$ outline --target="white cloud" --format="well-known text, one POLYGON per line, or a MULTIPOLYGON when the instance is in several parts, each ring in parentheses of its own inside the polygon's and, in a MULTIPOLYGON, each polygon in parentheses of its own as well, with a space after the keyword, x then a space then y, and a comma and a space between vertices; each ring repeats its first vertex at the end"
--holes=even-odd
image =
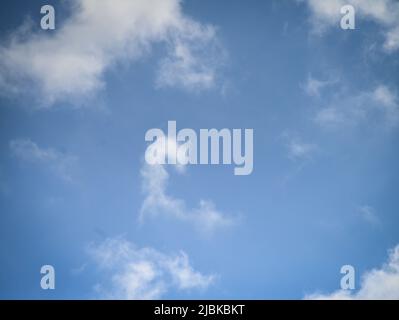
POLYGON ((379 86, 374 90, 373 97, 376 101, 380 102, 382 106, 389 108, 394 107, 396 106, 397 98, 386 86, 379 86))
POLYGON ((310 74, 309 74, 306 82, 303 88, 306 94, 313 97, 319 97, 320 95, 321 90, 327 86, 331 85, 332 84, 336 82, 332 80, 320 80, 315 78, 310 74))
POLYGON ((14 156, 23 161, 42 165, 50 169, 54 173, 61 178, 67 181, 71 181, 72 179, 71 171, 77 160, 78 157, 62 153, 54 149, 50 148, 41 148, 34 142, 29 139, 17 139, 10 141, 10 149, 14 156))
POLYGON ((306 297, 306 299, 315 299, 328 300, 333 299, 337 300, 342 299, 348 300, 349 299, 359 300, 380 299, 386 299, 399 300, 399 245, 397 245, 390 253, 388 261, 379 269, 374 269, 364 274, 362 278, 360 289, 354 293, 347 290, 339 290, 330 294, 313 294, 306 297))
POLYGON ((317 112, 314 119, 316 123, 323 127, 336 127, 342 124, 345 124, 347 119, 346 118, 345 114, 338 109, 334 107, 326 107, 317 112))
POLYGON ((380 224, 380 220, 377 214, 376 213, 374 208, 368 205, 363 205, 358 208, 359 213, 360 213, 362 218, 367 222, 373 225, 378 225, 380 224))
POLYGON ((38 33, 31 28, 23 28, 23 32, 14 32, 8 43, 0 47, 0 88, 4 94, 23 94, 28 91, 32 94, 38 91, 43 106, 50 106, 56 102, 63 101, 79 103, 92 96, 105 86, 105 72, 117 64, 134 61, 149 52, 153 43, 166 43, 169 50, 169 57, 162 60, 158 80, 159 85, 198 89, 209 88, 215 84, 215 70, 219 65, 215 63, 207 64, 214 59, 210 56, 216 52, 212 48, 217 42, 214 26, 200 24, 183 14, 180 0, 74 0, 72 3, 73 13, 64 23, 57 26, 55 31, 38 33))
POLYGON ((143 189, 145 196, 140 213, 140 219, 142 220, 147 216, 153 216, 164 215, 193 224, 201 233, 207 234, 211 234, 217 229, 234 225, 235 221, 233 218, 227 216, 216 209, 213 201, 201 200, 198 208, 188 208, 184 200, 168 195, 167 190, 167 185, 170 178, 169 174, 163 165, 151 165, 145 164, 141 170, 141 174, 143 181, 143 189))
POLYGON ((161 87, 179 87, 190 90, 208 89, 214 86, 217 80, 217 76, 216 72, 223 63, 224 57, 224 51, 217 39, 215 29, 209 26, 203 26, 197 23, 191 23, 187 25, 187 32, 173 41, 170 45, 170 56, 162 60, 160 64, 160 71, 157 78, 157 85, 161 87))
MULTIPOLYGON (((165 215, 182 221, 186 221, 194 225, 201 232, 205 234, 210 234, 219 228, 227 227, 231 226, 235 223, 235 219, 227 216, 216 209, 213 201, 201 200, 197 208, 188 208, 184 200, 170 196, 167 191, 167 187, 170 177, 165 165, 156 164, 152 165, 144 163, 141 172, 143 190, 145 197, 140 212, 140 220, 144 220, 145 216, 152 216, 165 215)), ((159 144, 163 145, 167 142, 163 139, 159 139, 152 146, 159 150, 164 150, 168 152, 169 148, 160 148, 159 144)), ((187 166, 177 165, 169 165, 176 169, 176 173, 184 173, 187 166)), ((166 157, 162 154, 155 155, 161 159, 166 157)), ((172 143, 177 144, 173 140, 166 143, 172 143)))
POLYGON ((203 290, 207 288, 215 281, 216 277, 215 275, 205 276, 199 272, 194 270, 190 264, 188 255, 183 252, 179 252, 181 253, 173 258, 166 259, 166 267, 172 276, 173 282, 180 290, 201 289, 203 290))
POLYGON ((384 85, 379 85, 374 91, 370 97, 375 101, 376 105, 375 107, 379 110, 384 113, 386 121, 389 125, 394 126, 399 123, 399 99, 396 92, 394 92, 384 85))
POLYGON ((110 281, 105 283, 97 284, 95 288, 102 298, 117 299, 133 299, 137 300, 158 299, 171 290, 206 290, 215 280, 215 275, 204 275, 194 269, 190 263, 187 254, 181 252, 178 254, 168 255, 151 248, 138 248, 133 244, 121 238, 110 238, 98 245, 92 244, 89 248, 89 253, 98 265, 100 270, 110 281))
POLYGON ((328 106, 317 111, 314 119, 317 124, 325 128, 339 128, 347 126, 359 125, 363 123, 370 123, 371 118, 374 123, 380 123, 389 128, 396 127, 399 123, 399 100, 396 92, 384 85, 379 85, 371 91, 363 91, 356 94, 349 95, 339 94, 335 96, 334 101, 330 102, 328 106))
POLYGON ((356 18, 366 19, 374 22, 380 25, 384 29, 385 35, 385 42, 383 46, 386 51, 390 52, 399 49, 399 3, 394 0, 322 0, 304 0, 307 4, 311 11, 311 22, 313 26, 313 31, 319 34, 323 33, 327 29, 331 27, 340 28, 340 20, 342 16, 340 12, 341 7, 348 4, 353 5, 356 11, 356 18))
POLYGON ((288 158, 294 161, 301 160, 310 160, 313 154, 318 150, 318 146, 313 143, 304 142, 297 134, 293 134, 286 131, 287 132, 283 132, 282 137, 285 141, 285 145, 288 151, 288 158))
POLYGON ((308 143, 306 143, 296 140, 291 140, 289 144, 288 143, 289 153, 289 157, 294 160, 299 159, 308 159, 310 158, 312 153, 317 149, 316 145, 308 143))

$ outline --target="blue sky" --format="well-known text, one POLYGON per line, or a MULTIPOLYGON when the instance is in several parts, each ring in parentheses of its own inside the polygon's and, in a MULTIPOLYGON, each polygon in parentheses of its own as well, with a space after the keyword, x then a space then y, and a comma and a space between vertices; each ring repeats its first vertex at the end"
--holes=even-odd
POLYGON ((399 83, 399 5, 395 0, 263 1, 157 0, 113 1, 96 6, 93 1, 18 1, 4 1, 0 23, 0 245, 2 256, 0 270, 0 298, 45 299, 149 298, 296 299, 323 294, 327 297, 347 297, 347 293, 339 291, 342 265, 351 264, 356 270, 356 289, 350 297, 399 297, 398 171, 399 83), (254 128, 254 172, 247 176, 234 176, 232 166, 187 166, 183 172, 169 165, 149 170, 144 163, 145 132, 153 127, 166 130, 168 121, 176 121, 178 129, 225 128, 254 128), (356 30, 340 29, 340 7, 348 2, 356 8, 356 30), (40 7, 44 4, 53 4, 56 14, 56 30, 40 30, 40 7), (56 290, 42 290, 40 286, 40 266, 52 264, 56 271, 56 290), (140 220, 143 204, 151 195, 159 208, 140 220), (217 217, 229 223, 214 223, 212 218, 217 217), (154 189, 144 187, 149 181, 154 189), (211 232, 203 231, 212 224, 211 232))

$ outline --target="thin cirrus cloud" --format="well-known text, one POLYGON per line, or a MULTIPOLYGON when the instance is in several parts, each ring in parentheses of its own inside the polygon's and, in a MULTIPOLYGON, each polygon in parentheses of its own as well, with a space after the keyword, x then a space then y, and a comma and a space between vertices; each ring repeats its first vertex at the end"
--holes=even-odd
POLYGON ((399 300, 399 244, 393 249, 391 251, 388 260, 380 269, 374 269, 364 274, 362 278, 360 289, 354 293, 349 290, 339 290, 329 294, 321 294, 317 293, 306 296, 305 299, 330 300, 372 300, 376 299, 389 300, 399 300))
POLYGON ((375 120, 387 128, 391 128, 396 127, 399 123, 399 101, 396 92, 384 85, 379 85, 370 92, 363 91, 351 96, 340 96, 334 103, 334 105, 323 108, 317 112, 314 119, 316 123, 323 127, 335 127, 362 125, 360 124, 369 123, 371 119, 375 120))
POLYGON ((302 141, 295 138, 294 138, 289 141, 288 145, 288 155, 291 160, 307 160, 311 158, 313 153, 317 150, 317 145, 311 143, 307 143, 303 142, 302 141))
POLYGON ((31 140, 29 139, 16 139, 9 142, 9 144, 12 154, 21 161, 43 166, 47 168, 57 176, 66 181, 72 181, 72 171, 78 159, 76 156, 63 153, 53 148, 43 148, 31 140))
POLYGON ((326 105, 317 110, 313 118, 316 124, 323 128, 334 129, 340 129, 344 127, 351 127, 360 125, 373 123, 378 124, 388 129, 396 128, 399 123, 399 100, 397 92, 385 85, 380 84, 368 91, 362 91, 352 94, 347 94, 342 91, 330 99, 325 99, 326 105))
POLYGON ((358 207, 358 211, 363 220, 372 225, 377 226, 381 224, 381 223, 380 219, 375 210, 372 206, 367 205, 363 205, 358 207))
POLYGON ((34 96, 38 91, 42 107, 49 107, 58 102, 70 102, 74 104, 82 104, 101 90, 106 87, 105 72, 117 64, 136 61, 150 52, 152 44, 162 43, 166 45, 168 53, 160 62, 156 83, 159 88, 173 86, 191 90, 209 89, 216 84, 216 71, 221 60, 215 52, 221 52, 214 26, 204 25, 188 17, 182 11, 180 0, 105 0, 101 1, 89 0, 74 0, 72 4, 73 14, 53 32, 38 33, 31 28, 21 27, 19 31, 13 33, 7 43, 0 47, 0 92, 4 95, 14 96, 29 93, 34 96))
POLYGON ((215 275, 205 275, 195 270, 190 263, 189 258, 186 253, 182 252, 175 254, 166 254, 158 251, 152 248, 139 248, 132 243, 122 238, 109 238, 99 244, 91 244, 88 249, 88 252, 98 267, 100 271, 105 277, 106 281, 97 283, 95 289, 100 298, 105 299, 120 299, 139 300, 158 299, 172 290, 180 291, 205 290, 217 280, 215 275))
POLYGON ((305 142, 298 134, 294 133, 290 133, 288 130, 282 133, 282 138, 288 154, 287 155, 290 160, 304 162, 312 159, 313 155, 317 152, 319 148, 317 144, 309 142, 305 142))
POLYGON ((223 66, 226 59, 226 52, 218 40, 215 28, 211 26, 203 26, 196 23, 192 23, 187 25, 189 29, 171 41, 169 45, 170 50, 169 55, 160 62, 159 71, 157 76, 156 85, 159 87, 176 87, 192 91, 196 91, 204 89, 210 89, 215 86, 217 79, 217 71, 223 66))
POLYGON ((383 45, 384 50, 388 52, 392 52, 399 49, 399 3, 394 0, 315 0, 300 0, 301 2, 305 2, 308 6, 311 12, 310 20, 313 27, 313 32, 317 34, 322 34, 328 29, 332 27, 339 28, 342 15, 340 12, 341 8, 346 5, 353 5, 356 12, 356 18, 359 18, 371 21, 378 24, 383 30, 385 39, 383 45))
MULTIPOLYGON (((142 187, 145 197, 140 212, 140 220, 142 221, 149 216, 155 217, 160 216, 165 216, 192 224, 201 233, 208 235, 219 229, 232 226, 236 223, 236 219, 228 216, 216 209, 214 203, 209 200, 200 200, 198 207, 194 208, 188 208, 186 202, 182 199, 174 197, 168 194, 167 186, 170 178, 170 174, 163 164, 152 164, 144 163, 141 170, 142 183, 142 187)), ((180 147, 184 148, 184 145, 176 145, 176 142, 159 138, 152 146, 154 149, 163 150, 169 155, 167 145, 175 144, 174 150, 181 150, 180 147)), ((180 174, 185 172, 187 166, 181 165, 169 165, 175 168, 176 173, 180 174)), ((165 158, 165 154, 153 154, 150 147, 146 152, 146 157, 158 157, 165 158)), ((178 151, 178 157, 184 154, 178 151)), ((177 163, 182 163, 181 158, 177 163)), ((155 163, 151 159, 150 163, 155 163)))
POLYGON ((324 80, 318 79, 309 74, 306 82, 303 86, 303 90, 304 90, 306 94, 312 97, 318 97, 321 95, 321 91, 325 88, 331 85, 336 83, 336 80, 331 79, 327 80, 324 80))

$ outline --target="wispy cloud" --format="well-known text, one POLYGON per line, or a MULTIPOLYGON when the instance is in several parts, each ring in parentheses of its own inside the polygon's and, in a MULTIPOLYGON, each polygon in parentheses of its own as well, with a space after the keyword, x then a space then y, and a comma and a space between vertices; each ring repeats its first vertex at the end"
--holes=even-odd
MULTIPOLYGON (((152 165, 144 163, 141 172, 143 191, 145 196, 140 213, 140 219, 144 220, 146 216, 155 216, 162 215, 171 217, 179 220, 186 221, 192 224, 202 233, 209 234, 213 233, 217 229, 227 227, 234 225, 236 219, 227 216, 216 209, 214 203, 208 200, 200 200, 199 206, 195 208, 188 208, 184 200, 172 196, 168 194, 167 187, 170 177, 165 165, 156 164, 152 165)), ((187 167, 179 165, 169 165, 176 169, 176 173, 184 173, 187 167)), ((154 145, 170 143, 176 143, 173 141, 167 141, 164 139, 158 139, 154 145)), ((156 149, 168 152, 169 148, 163 148, 155 147, 156 149)), ((162 154, 158 154, 155 156, 163 158, 166 156, 162 154)))
POLYGON ((374 208, 368 205, 363 205, 358 207, 358 210, 362 218, 368 223, 375 226, 378 225, 380 225, 381 222, 374 208))
POLYGON ((192 22, 185 27, 189 28, 185 34, 178 35, 169 45, 170 55, 162 60, 157 78, 157 85, 160 87, 179 87, 185 89, 198 91, 199 90, 212 88, 216 84, 219 77, 217 72, 224 63, 226 57, 226 53, 217 38, 215 28, 210 26, 205 26, 192 22))
POLYGON ((299 140, 294 139, 289 142, 288 146, 289 158, 295 160, 300 160, 309 159, 314 151, 318 148, 315 144, 306 143, 302 142, 299 140))
POLYGON ((314 119, 317 124, 324 128, 330 128, 339 129, 346 126, 351 126, 363 124, 368 124, 372 121, 374 123, 379 123, 388 128, 396 127, 399 123, 399 101, 397 93, 385 85, 379 85, 370 91, 364 91, 353 94, 343 93, 336 95, 333 99, 333 101, 327 102, 327 106, 323 107, 317 111, 314 119))
POLYGON ((151 248, 139 248, 132 243, 122 238, 109 238, 99 244, 93 244, 89 246, 89 253, 99 268, 100 272, 104 274, 104 279, 110 279, 97 284, 95 288, 100 298, 111 299, 132 299, 137 300, 158 299, 172 290, 182 291, 193 290, 206 290, 216 279, 215 275, 204 275, 193 268, 186 253, 182 252, 168 255, 151 248))
POLYGON ((389 258, 387 262, 379 269, 374 269, 364 274, 362 278, 360 289, 354 293, 348 290, 339 290, 329 294, 312 294, 307 296, 306 299, 313 299, 328 300, 332 299, 337 300, 341 300, 358 299, 362 300, 373 299, 385 299, 399 300, 399 244, 394 249, 390 251, 389 258))
POLYGON ((342 16, 340 12, 341 7, 348 4, 353 5, 356 11, 356 18, 358 18, 372 21, 381 26, 384 31, 385 39, 383 47, 388 53, 397 50, 399 47, 399 3, 394 0, 316 0, 302 0, 302 2, 306 2, 311 12, 311 22, 313 26, 313 33, 322 34, 328 29, 334 27, 339 28, 340 24, 340 20, 342 16))
POLYGON ((326 87, 335 83, 336 81, 331 79, 327 80, 321 80, 314 77, 310 74, 309 74, 306 82, 303 86, 303 88, 306 94, 313 97, 319 97, 322 89, 326 87))
POLYGON ((215 84, 216 70, 219 66, 216 59, 211 56, 216 53, 213 48, 217 42, 216 32, 214 26, 201 24, 183 14, 180 0, 105 0, 101 1, 89 0, 73 0, 72 5, 72 15, 52 33, 39 33, 29 28, 13 33, 7 44, 0 46, 0 90, 7 95, 38 94, 43 105, 48 107, 57 102, 71 102, 79 105, 106 86, 105 72, 116 65, 137 60, 150 52, 153 43, 163 43, 167 45, 168 55, 161 63, 157 83, 163 86, 177 86, 187 89, 207 89, 215 84))
POLYGON ((71 171, 73 167, 77 161, 77 157, 75 156, 62 153, 52 148, 41 148, 34 142, 29 139, 18 139, 10 141, 9 143, 12 154, 16 157, 22 161, 42 165, 51 170, 55 174, 61 178, 67 181, 72 181, 72 176, 71 171))
POLYGON ((382 112, 384 116, 386 121, 389 125, 394 126, 399 123, 399 99, 397 93, 393 91, 388 87, 384 85, 380 85, 371 93, 371 98, 376 104, 375 106, 379 112, 382 112))
POLYGON ((310 160, 314 154, 318 149, 318 146, 314 143, 306 142, 297 134, 295 134, 285 131, 282 135, 288 154, 288 158, 294 161, 303 161, 310 160))

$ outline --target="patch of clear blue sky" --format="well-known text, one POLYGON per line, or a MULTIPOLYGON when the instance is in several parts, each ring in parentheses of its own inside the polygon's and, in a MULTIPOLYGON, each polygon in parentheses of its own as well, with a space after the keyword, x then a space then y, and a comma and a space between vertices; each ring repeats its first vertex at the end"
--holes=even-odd
MULTIPOLYGON (((398 164, 397 131, 382 132, 365 128, 336 133, 322 131, 311 119, 312 111, 320 103, 305 95, 301 87, 310 73, 318 77, 339 74, 349 93, 371 88, 380 81, 398 90, 397 53, 365 61, 364 48, 369 41, 380 41, 378 27, 367 24, 349 35, 337 30, 321 38, 311 38, 307 9, 293 1, 220 1, 189 0, 183 4, 184 11, 199 21, 216 25, 222 42, 229 55, 223 78, 229 86, 224 96, 218 89, 192 94, 175 88, 156 90, 154 83, 157 61, 163 50, 159 47, 148 57, 133 64, 127 69, 114 69, 106 74, 107 87, 101 98, 110 111, 104 112, 89 108, 74 110, 63 105, 46 111, 33 111, 28 101, 17 103, 4 98, 0 100, 0 178, 7 191, 0 194, 0 298, 90 298, 94 296, 93 285, 101 280, 85 250, 88 243, 123 234, 138 246, 151 246, 166 252, 186 251, 196 269, 204 273, 215 273, 221 276, 206 292, 171 293, 165 298, 299 298, 316 290, 332 291, 339 287, 340 267, 345 264, 354 264, 358 273, 379 265, 386 259, 386 250, 399 243, 397 207, 398 164), (205 239, 193 232, 191 226, 171 221, 148 221, 139 227, 137 218, 142 200, 139 171, 145 147, 144 133, 152 127, 166 128, 168 120, 176 120, 178 128, 253 128, 255 132, 254 173, 246 177, 233 176, 233 167, 193 166, 182 176, 174 176, 168 192, 186 200, 193 207, 202 199, 212 199, 218 209, 228 214, 239 214, 244 217, 238 226, 205 239), (79 156, 73 183, 66 183, 42 168, 19 163, 10 154, 9 141, 18 138, 29 138, 41 145, 79 156), (301 163, 288 160, 283 133, 288 131, 297 134, 306 142, 317 144, 320 151, 300 170, 301 163), (40 267, 44 264, 54 264, 57 274, 57 290, 46 292, 40 289, 40 267), (374 207, 382 222, 380 229, 370 226, 359 217, 356 207, 364 203, 374 207), (86 268, 79 275, 71 271, 85 264, 86 268)), ((38 20, 40 6, 54 1, 4 1, 0 15, 0 32, 2 39, 28 15, 38 20)), ((336 87, 326 88, 326 95, 333 95, 336 87)), ((57 10, 57 18, 64 18, 57 10)))

